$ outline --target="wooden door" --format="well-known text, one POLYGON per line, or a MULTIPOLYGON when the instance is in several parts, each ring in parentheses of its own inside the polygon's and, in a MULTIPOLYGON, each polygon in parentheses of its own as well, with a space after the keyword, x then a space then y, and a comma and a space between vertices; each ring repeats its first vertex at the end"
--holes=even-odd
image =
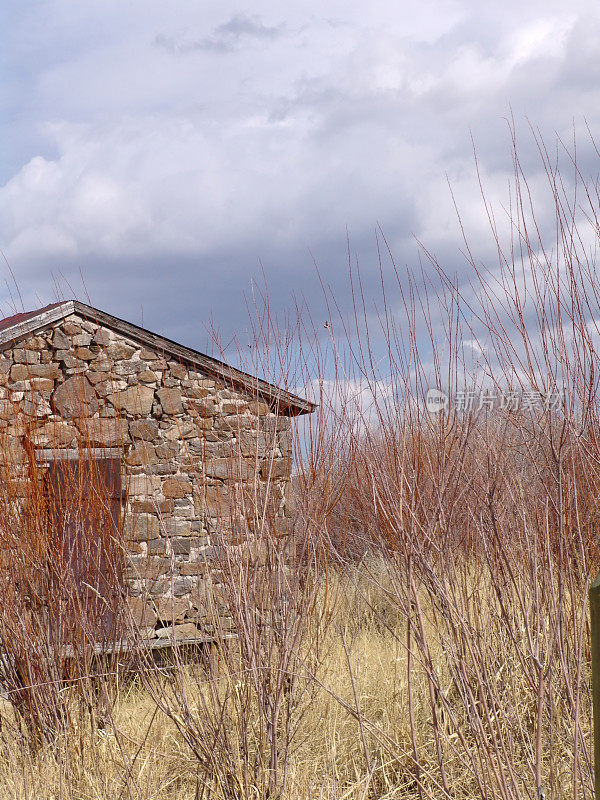
POLYGON ((56 612, 61 642, 84 638, 86 642, 104 643, 119 638, 119 612, 122 595, 123 556, 121 538, 121 464, 118 458, 90 458, 83 452, 80 459, 53 460, 47 475, 51 571, 59 597, 56 612))

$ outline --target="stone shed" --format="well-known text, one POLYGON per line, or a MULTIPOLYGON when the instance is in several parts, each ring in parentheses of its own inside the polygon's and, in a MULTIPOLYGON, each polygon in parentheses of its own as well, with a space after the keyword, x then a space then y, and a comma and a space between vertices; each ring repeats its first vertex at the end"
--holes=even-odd
MULTIPOLYGON (((63 498, 65 470, 76 468, 81 479, 81 463, 97 464, 112 513, 111 518, 124 549, 120 579, 134 618, 151 636, 163 638, 180 629, 187 636, 211 636, 215 623, 202 608, 214 566, 226 545, 239 546, 267 519, 269 530, 285 535, 288 510, 286 503, 291 469, 291 418, 314 410, 309 402, 213 358, 80 302, 65 301, 0 320, 0 436, 3 454, 10 453, 11 469, 27 479, 34 461, 36 478, 49 475, 49 485, 63 486, 63 498)), ((101 592, 101 584, 79 567, 82 591, 101 592)), ((59 507, 55 524, 64 526, 64 537, 78 535, 59 507)))

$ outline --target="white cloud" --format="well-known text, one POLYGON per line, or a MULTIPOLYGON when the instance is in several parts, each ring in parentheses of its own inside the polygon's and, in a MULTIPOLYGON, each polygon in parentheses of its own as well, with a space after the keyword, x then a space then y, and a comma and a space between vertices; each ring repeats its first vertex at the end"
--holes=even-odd
MULTIPOLYGON (((279 291, 306 291, 306 281, 294 265, 310 265, 307 248, 322 249, 320 265, 326 283, 341 284, 345 270, 345 227, 363 250, 378 222, 384 228, 399 263, 416 262, 412 232, 460 270, 458 225, 445 179, 450 178, 473 246, 484 259, 494 254, 479 198, 468 131, 473 130, 487 191, 498 201, 505 196, 511 169, 505 118, 511 103, 519 120, 525 112, 550 137, 555 129, 566 136, 573 118, 600 124, 600 82, 595 80, 600 11, 588 0, 572 3, 567 14, 559 0, 476 4, 467 0, 411 0, 401 7, 384 0, 366 5, 332 0, 325 6, 305 1, 289 7, 261 0, 250 9, 226 2, 207 7, 183 0, 168 19, 159 0, 102 0, 74 6, 66 0, 47 0, 11 13, 15 29, 6 55, 10 79, 11 117, 3 122, 9 163, 16 163, 0 188, 0 244, 20 278, 32 288, 41 286, 58 263, 68 274, 82 266, 91 292, 102 291, 108 274, 123 274, 141 259, 178 261, 181 279, 205 263, 230 265, 210 271, 211 289, 199 301, 219 314, 230 311, 230 283, 246 283, 249 265, 264 257, 268 279, 281 280, 279 291)), ((140 288, 147 303, 186 301, 186 280, 173 281, 173 270, 155 270, 155 278, 140 288)), ((535 189, 545 182, 538 155, 525 135, 522 155, 535 189)), ((552 219, 552 207, 542 198, 539 210, 542 226, 552 219)))

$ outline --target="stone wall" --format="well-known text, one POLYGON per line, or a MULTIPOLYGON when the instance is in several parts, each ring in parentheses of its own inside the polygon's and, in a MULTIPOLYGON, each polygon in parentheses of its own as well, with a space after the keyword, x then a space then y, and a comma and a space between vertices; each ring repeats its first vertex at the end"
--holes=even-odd
POLYGON ((245 392, 93 322, 73 315, 0 351, 0 433, 13 458, 24 463, 29 442, 41 464, 82 448, 111 448, 122 456, 125 519, 126 583, 135 620, 153 636, 169 635, 172 623, 182 635, 212 634, 214 622, 207 613, 205 598, 218 584, 217 566, 224 543, 236 548, 252 536, 266 514, 270 528, 285 532, 285 497, 291 469, 290 417, 276 415, 264 401, 245 392))

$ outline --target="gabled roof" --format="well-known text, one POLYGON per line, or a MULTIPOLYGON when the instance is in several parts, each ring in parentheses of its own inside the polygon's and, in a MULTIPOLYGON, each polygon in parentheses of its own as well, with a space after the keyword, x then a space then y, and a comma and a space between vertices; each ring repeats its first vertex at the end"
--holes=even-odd
POLYGON ((196 367, 202 372, 219 378, 254 395, 262 397, 275 406, 278 413, 294 416, 313 412, 316 407, 315 404, 207 355, 78 301, 70 300, 49 305, 34 311, 21 313, 0 320, 0 349, 26 334, 33 334, 40 330, 73 314, 111 329, 118 333, 174 358, 183 363, 196 367))

